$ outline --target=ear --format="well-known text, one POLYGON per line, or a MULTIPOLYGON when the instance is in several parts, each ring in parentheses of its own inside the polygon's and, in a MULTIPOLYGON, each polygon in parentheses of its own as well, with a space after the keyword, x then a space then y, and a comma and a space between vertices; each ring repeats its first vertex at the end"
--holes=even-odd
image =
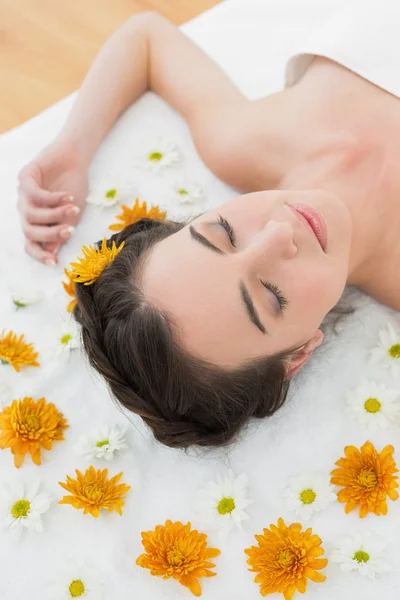
POLYGON ((312 355, 314 350, 322 343, 324 335, 319 328, 313 337, 313 338, 306 343, 298 350, 292 354, 289 360, 287 371, 286 379, 291 379, 302 367, 309 359, 312 355))

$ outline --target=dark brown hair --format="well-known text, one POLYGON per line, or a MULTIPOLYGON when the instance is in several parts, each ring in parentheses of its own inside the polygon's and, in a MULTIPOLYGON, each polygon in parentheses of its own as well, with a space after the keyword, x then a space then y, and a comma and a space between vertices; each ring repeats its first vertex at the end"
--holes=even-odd
POLYGON ((113 394, 121 405, 140 416, 152 430, 156 439, 167 446, 186 448, 192 445, 209 446, 223 446, 233 441, 242 427, 253 417, 262 418, 273 414, 285 402, 290 382, 285 378, 288 357, 298 348, 292 348, 274 355, 253 360, 235 369, 224 369, 190 355, 179 344, 179 329, 172 319, 150 303, 143 294, 139 285, 139 273, 147 252, 153 245, 180 230, 186 223, 142 219, 110 237, 107 244, 110 248, 113 241, 119 246, 124 240, 126 245, 93 285, 76 284, 77 305, 73 314, 82 326, 83 345, 91 365, 105 378, 113 394))

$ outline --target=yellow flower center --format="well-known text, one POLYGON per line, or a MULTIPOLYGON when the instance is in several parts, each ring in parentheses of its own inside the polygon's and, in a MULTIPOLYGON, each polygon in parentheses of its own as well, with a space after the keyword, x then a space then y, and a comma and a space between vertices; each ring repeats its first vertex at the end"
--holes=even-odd
POLYGON ((311 489, 306 489, 301 492, 300 497, 300 498, 303 503, 308 505, 313 503, 315 501, 316 497, 316 493, 311 489))
POLYGON ((366 411, 370 413, 374 413, 379 412, 381 408, 381 404, 378 399, 374 398, 368 398, 364 404, 364 407, 366 411))
POLYGON ((109 440, 104 440, 100 441, 96 443, 96 447, 100 447, 99 448, 109 444, 109 440))
POLYGON ((12 516, 16 519, 25 517, 29 514, 31 503, 27 500, 24 499, 16 501, 11 510, 11 512, 12 516))
POLYGON ((74 597, 79 597, 83 595, 85 591, 85 587, 82 581, 80 580, 74 580, 70 583, 69 588, 69 592, 71 597, 76 598, 74 597))
POLYGON ((400 344, 394 344, 389 350, 389 354, 391 357, 392 358, 400 358, 400 344))
POLYGON ((107 191, 105 195, 106 197, 107 198, 114 199, 117 193, 117 190, 115 189, 111 189, 107 191))
POLYGON ((228 513, 231 513, 235 508, 235 503, 233 498, 229 497, 226 497, 222 498, 217 507, 218 512, 222 515, 224 515, 228 513))
POLYGON ((277 561, 279 565, 283 570, 288 571, 292 571, 297 561, 297 557, 291 548, 286 548, 280 551, 279 550, 277 557, 277 561))
POLYGON ((370 489, 375 487, 377 483, 378 478, 376 472, 371 469, 362 468, 359 472, 356 479, 360 485, 366 488, 370 489))
POLYGON ((27 414, 25 418, 25 429, 26 429, 31 432, 36 432, 40 427, 40 422, 39 417, 35 414, 27 414))
POLYGON ((176 546, 173 546, 167 553, 167 559, 168 563, 172 566, 180 566, 184 560, 185 558, 180 549, 176 546))
POLYGON ((72 335, 70 334, 66 334, 60 338, 61 343, 66 345, 72 339, 72 335))
POLYGON ((102 486, 96 483, 92 483, 94 484, 88 484, 84 486, 85 495, 89 501, 96 504, 100 502, 103 498, 104 490, 102 486))
POLYGON ((355 560, 359 563, 366 563, 370 559, 370 555, 367 553, 361 550, 360 550, 354 553, 353 560, 355 560))
POLYGON ((186 189, 180 188, 182 189, 178 189, 178 193, 181 195, 188 195, 188 191, 186 189))
POLYGON ((160 152, 153 152, 149 154, 149 160, 154 161, 159 161, 163 158, 163 154, 160 152))

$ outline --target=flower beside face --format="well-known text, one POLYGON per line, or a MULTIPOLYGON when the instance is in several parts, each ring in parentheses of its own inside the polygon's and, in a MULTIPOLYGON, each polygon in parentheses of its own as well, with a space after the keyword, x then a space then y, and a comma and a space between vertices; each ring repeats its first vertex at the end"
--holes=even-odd
POLYGON ((216 565, 209 560, 221 554, 217 548, 207 548, 207 535, 191 529, 191 522, 184 525, 180 522, 173 523, 168 519, 164 525, 156 525, 155 531, 142 532, 142 543, 146 552, 137 558, 136 564, 141 567, 150 569, 151 575, 160 576, 166 579, 173 577, 182 585, 189 588, 195 596, 201 596, 201 589, 198 579, 202 577, 211 577, 217 574, 209 570, 216 565))
POLYGON ((101 249, 95 249, 91 246, 87 247, 83 246, 82 250, 85 258, 78 257, 79 263, 70 263, 73 268, 71 279, 74 283, 82 283, 86 286, 94 283, 102 273, 107 266, 111 263, 124 247, 125 243, 123 241, 117 249, 115 241, 112 242, 112 247, 108 249, 106 237, 103 240, 101 249))
POLYGON ((389 321, 386 328, 379 331, 379 345, 371 350, 370 360, 370 364, 378 364, 385 369, 389 369, 393 378, 398 378, 400 374, 400 334, 396 332, 389 321))
POLYGON ((131 186, 118 184, 114 181, 110 180, 111 181, 102 181, 92 189, 86 199, 86 202, 93 205, 104 208, 112 207, 120 203, 130 201, 134 195, 134 191, 131 186))
POLYGON ((91 465, 83 475, 78 469, 75 469, 77 480, 67 476, 67 484, 60 482, 58 484, 72 495, 62 497, 58 504, 70 504, 77 509, 83 509, 85 514, 89 513, 96 518, 99 516, 101 508, 111 512, 115 510, 121 516, 126 494, 132 487, 125 484, 117 484, 122 476, 122 472, 108 480, 108 469, 101 470, 97 470, 91 465))
POLYGON ((357 533, 352 536, 348 536, 339 541, 331 557, 331 561, 340 564, 340 568, 344 571, 351 571, 356 570, 363 575, 375 580, 375 576, 383 572, 387 572, 392 570, 386 559, 384 552, 386 544, 371 531, 366 531, 357 533))
POLYGON ((309 528, 303 531, 301 523, 296 523, 286 526, 282 518, 278 518, 278 526, 271 524, 270 529, 264 528, 263 534, 255 536, 259 546, 254 546, 244 551, 249 557, 247 562, 250 566, 249 571, 258 573, 254 581, 260 584, 260 591, 263 596, 276 592, 281 592, 286 600, 291 600, 296 590, 303 594, 306 590, 308 578, 317 583, 325 581, 326 577, 318 572, 326 566, 328 562, 326 558, 317 558, 325 554, 321 544, 321 539, 309 528))
POLYGON ((69 282, 62 282, 64 289, 68 295, 68 296, 72 298, 67 307, 67 312, 72 312, 74 308, 77 303, 76 296, 76 285, 72 279, 73 272, 66 269, 63 270, 69 282))
POLYGON ((16 540, 20 539, 24 530, 42 532, 43 528, 42 516, 49 508, 52 500, 50 496, 45 493, 38 493, 39 489, 39 482, 35 482, 24 493, 24 488, 22 484, 18 483, 11 487, 9 484, 3 484, 0 489, 0 528, 5 529, 9 529, 11 534, 16 540))
POLYGON ((30 453, 33 461, 37 465, 41 465, 41 449, 51 450, 53 442, 64 440, 63 431, 69 427, 65 418, 57 409, 53 403, 47 403, 44 397, 35 402, 31 397, 25 397, 21 400, 14 400, 11 405, 4 408, 0 415, 0 448, 4 449, 9 448, 14 456, 14 464, 18 468, 23 464, 26 454, 30 453))
POLYGON ((365 379, 354 391, 347 393, 347 405, 346 412, 356 418, 361 425, 365 426, 374 431, 380 428, 385 429, 392 424, 400 424, 400 391, 388 388, 383 384, 378 384, 372 381, 368 383, 365 379))
POLYGON ((80 347, 81 345, 81 330, 78 324, 72 319, 62 325, 61 331, 58 337, 57 343, 55 347, 55 358, 63 358, 67 360, 71 351, 80 347))
POLYGON ((394 447, 388 444, 379 454, 371 442, 367 441, 360 450, 353 446, 345 446, 345 458, 340 458, 335 464, 340 467, 332 471, 331 483, 343 487, 337 494, 339 502, 346 503, 345 510, 346 514, 359 507, 359 515, 361 519, 371 512, 378 516, 388 514, 387 497, 394 501, 398 499, 399 495, 396 489, 399 485, 397 481, 398 477, 394 474, 398 472, 393 455, 394 447))
POLYGON ((191 183, 185 179, 183 179, 175 182, 173 187, 174 191, 174 197, 176 201, 180 204, 193 204, 203 200, 203 192, 201 188, 191 183))
POLYGON ((334 492, 334 488, 329 481, 329 476, 324 476, 313 473, 306 472, 291 479, 285 494, 286 504, 287 508, 295 512, 300 518, 308 520, 313 513, 324 509, 328 507, 330 503, 336 501, 336 496, 334 492))
POLYGON ((101 600, 105 598, 102 577, 100 573, 86 564, 73 564, 73 560, 65 562, 68 566, 64 568, 58 576, 56 581, 52 582, 47 594, 44 595, 44 600, 70 600, 74 598, 79 598, 87 600, 101 600))
POLYGON ((110 426, 108 425, 104 425, 95 429, 94 429, 87 435, 81 437, 75 447, 75 451, 86 458, 91 460, 94 458, 103 458, 110 461, 114 458, 114 453, 126 448, 125 437, 126 429, 121 428, 117 425, 110 426))
POLYGON ((119 231, 143 218, 149 218, 159 220, 164 220, 166 215, 166 211, 160 211, 157 205, 147 209, 147 202, 140 203, 139 199, 136 199, 134 206, 130 209, 127 205, 122 205, 122 213, 115 216, 121 223, 116 223, 109 226, 109 229, 115 231, 119 231))
POLYGON ((158 173, 164 169, 180 161, 181 158, 178 149, 175 144, 169 142, 163 139, 157 139, 154 143, 146 144, 143 149, 134 160, 134 166, 152 171, 158 173))
POLYGON ((34 349, 33 344, 31 344, 24 342, 24 335, 17 336, 13 331, 9 331, 7 335, 4 329, 0 337, 0 362, 9 364, 18 372, 20 372, 20 366, 32 366, 37 367, 40 365, 36 360, 38 354, 34 349))

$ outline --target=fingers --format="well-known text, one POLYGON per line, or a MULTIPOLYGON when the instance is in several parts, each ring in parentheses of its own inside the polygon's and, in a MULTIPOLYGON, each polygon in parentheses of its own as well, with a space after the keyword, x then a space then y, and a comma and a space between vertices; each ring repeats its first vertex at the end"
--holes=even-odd
POLYGON ((22 217, 22 228, 26 239, 31 242, 50 242, 61 243, 70 238, 73 233, 75 228, 66 224, 50 225, 33 225, 26 220, 25 217, 22 217))
POLYGON ((69 201, 73 201, 73 197, 68 195, 68 193, 64 191, 51 192, 47 190, 42 189, 29 170, 22 170, 19 176, 19 192, 23 194, 28 200, 40 206, 53 207, 57 206, 63 198, 68 198, 69 201))
POLYGON ((41 247, 41 245, 37 242, 26 240, 25 245, 25 250, 28 255, 41 262, 50 266, 55 266, 57 263, 57 257, 52 254, 52 253, 41 247))
POLYGON ((24 216, 27 222, 33 225, 47 225, 51 223, 58 223, 68 217, 75 216, 80 213, 80 208, 71 204, 67 204, 54 208, 40 208, 30 205, 26 205, 24 211, 24 216))

